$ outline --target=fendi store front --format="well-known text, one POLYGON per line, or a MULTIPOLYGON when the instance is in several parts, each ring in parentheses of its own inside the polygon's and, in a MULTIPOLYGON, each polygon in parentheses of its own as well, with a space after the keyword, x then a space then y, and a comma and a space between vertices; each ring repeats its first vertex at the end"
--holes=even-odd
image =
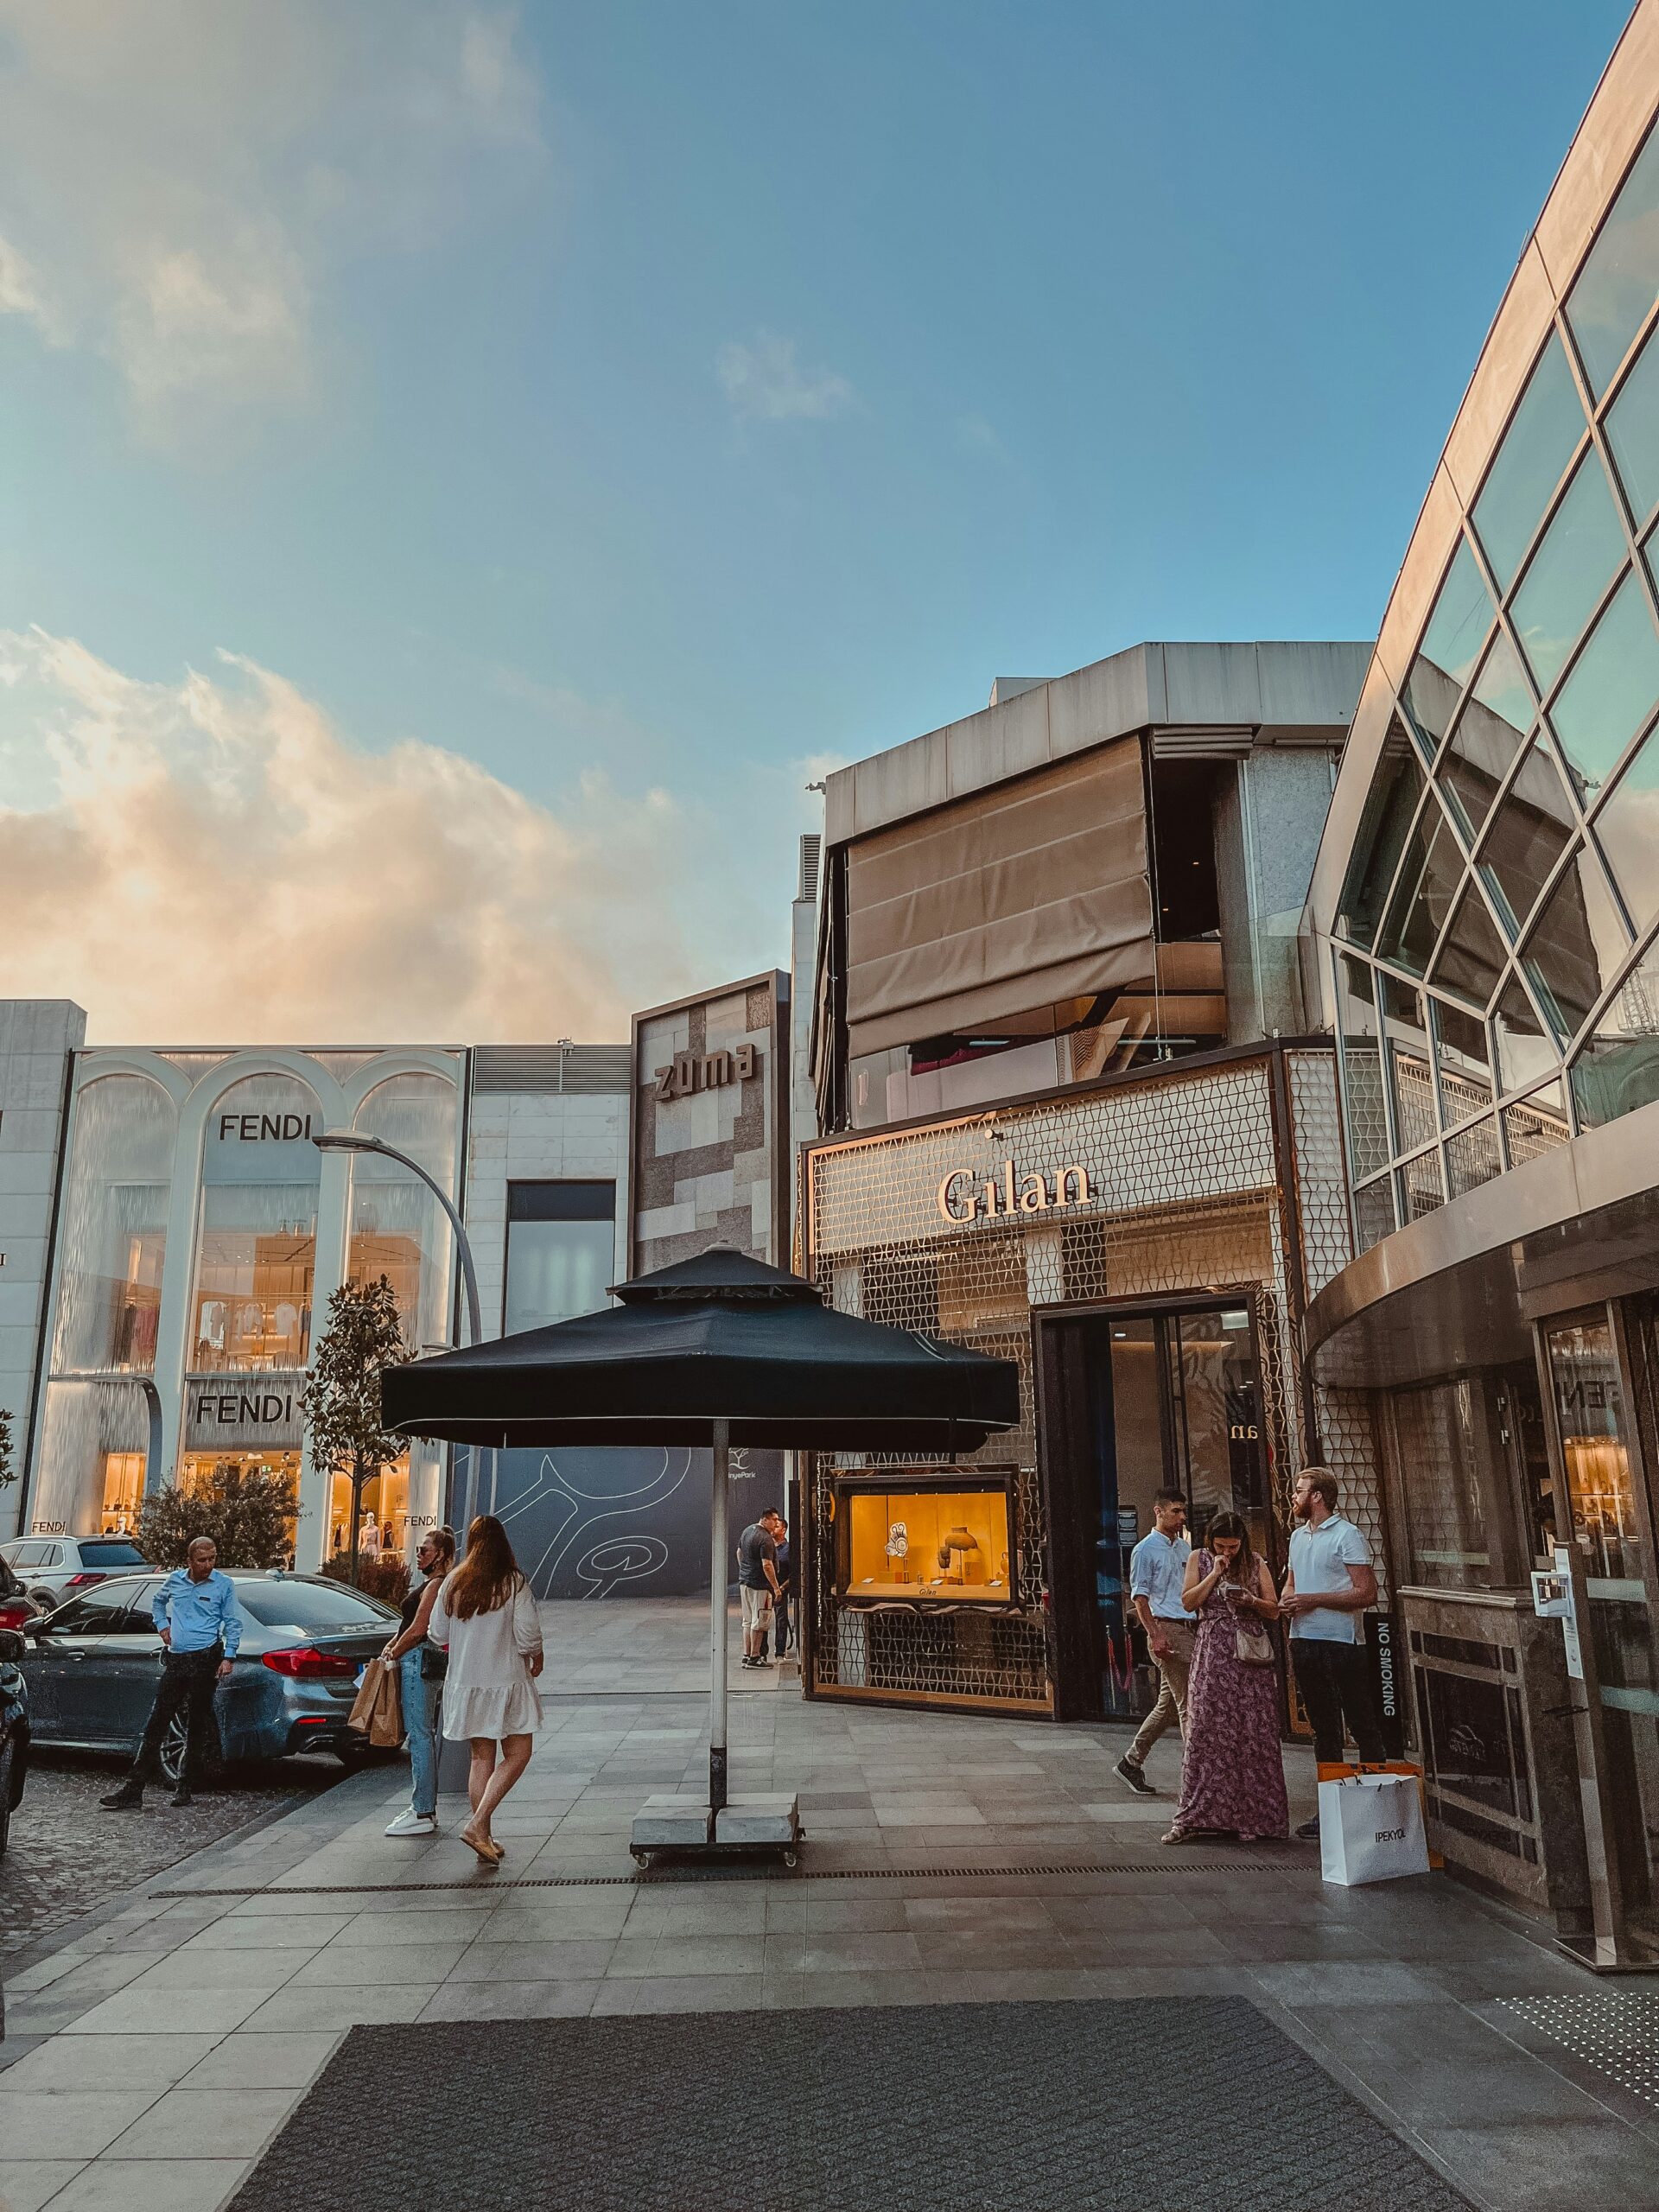
POLYGON ((1149 1704, 1153 1672, 1127 1602, 1128 1561, 1161 1486, 1182 1489, 1197 1529, 1225 1506, 1244 1512, 1274 1567, 1282 1560, 1293 1469, 1316 1456, 1339 1471, 1347 1510, 1381 1548, 1370 1428, 1363 1404, 1309 1385, 1298 1353, 1303 1304, 1351 1254, 1332 1052, 1315 1041, 1228 1049, 1058 1094, 810 1145, 803 1159, 804 1268, 836 1308, 970 1344, 1020 1364, 1021 1426, 950 1467, 819 1458, 805 1479, 803 1682, 809 1695, 1026 1712, 1061 1719, 1134 1715, 1149 1704))

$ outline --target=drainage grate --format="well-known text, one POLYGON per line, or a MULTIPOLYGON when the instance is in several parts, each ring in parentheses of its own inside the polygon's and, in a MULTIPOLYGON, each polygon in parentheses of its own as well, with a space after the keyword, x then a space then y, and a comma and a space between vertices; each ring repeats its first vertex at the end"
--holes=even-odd
POLYGON ((148 1891, 149 1897, 174 1899, 236 1897, 275 1894, 296 1897, 442 1891, 498 1895, 508 1891, 602 1886, 647 1887, 726 1881, 912 1880, 1001 1878, 1038 1875, 1093 1876, 1133 1874, 1179 1875, 1204 1872, 1254 1874, 1313 1869, 1305 1854, 1274 1859, 1204 1859, 1185 1855, 1178 1861, 1045 1862, 986 1866, 882 1866, 784 1869, 774 1865, 742 1861, 722 1866, 683 1866, 627 1874, 553 1875, 486 1881, 480 1878, 442 1882, 297 1885, 291 1890, 264 1885, 219 1888, 169 1888, 148 1891))
POLYGON ((1659 1995, 1634 1992, 1599 1993, 1500 1999, 1520 2018, 1640 2099, 1659 2107, 1659 1995))

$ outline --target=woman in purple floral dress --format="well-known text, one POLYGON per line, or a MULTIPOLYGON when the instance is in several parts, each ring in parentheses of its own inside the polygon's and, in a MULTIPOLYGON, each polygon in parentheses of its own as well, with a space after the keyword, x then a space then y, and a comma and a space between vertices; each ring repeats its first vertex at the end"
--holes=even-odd
POLYGON ((1288 1811, 1281 1750, 1277 1675, 1265 1625, 1279 1610, 1268 1565, 1253 1552, 1246 1523, 1234 1512, 1223 1512, 1211 1524, 1205 1546, 1188 1560, 1181 1602, 1198 1621, 1187 1695, 1181 1796, 1173 1826, 1161 1840, 1176 1845, 1204 1834, 1235 1834, 1246 1841, 1287 1835, 1288 1811), (1266 1642, 1268 1663, 1252 1663, 1243 1656, 1241 1647, 1266 1642))

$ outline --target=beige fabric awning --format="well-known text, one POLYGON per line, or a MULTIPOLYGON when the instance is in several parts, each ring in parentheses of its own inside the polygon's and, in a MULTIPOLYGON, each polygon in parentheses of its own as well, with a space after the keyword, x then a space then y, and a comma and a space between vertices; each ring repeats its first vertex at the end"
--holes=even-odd
POLYGON ((1153 923, 1141 739, 1133 735, 851 843, 849 851, 847 1015, 850 1058, 956 1031, 995 1033, 999 1021, 1059 1001, 1153 980, 1153 923))

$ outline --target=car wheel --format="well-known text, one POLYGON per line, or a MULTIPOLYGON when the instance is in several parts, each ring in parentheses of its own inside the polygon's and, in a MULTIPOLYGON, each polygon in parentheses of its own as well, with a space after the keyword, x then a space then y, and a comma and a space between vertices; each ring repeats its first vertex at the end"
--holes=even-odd
POLYGON ((58 1594, 48 1589, 37 1588, 26 1592, 30 1602, 41 1612, 49 1612, 56 1607, 60 1601, 58 1594))
MULTIPOLYGON (((168 1785, 176 1789, 182 1777, 187 1742, 187 1717, 183 1712, 175 1713, 162 1739, 157 1758, 162 1777, 168 1785)), ((222 1770, 223 1760, 215 1727, 210 1724, 203 1749, 201 1780, 215 1777, 222 1770)))
POLYGON ((16 1753, 16 1743, 9 1739, 0 1749, 0 1858, 4 1856, 9 1842, 12 1802, 12 1789, 16 1753))

